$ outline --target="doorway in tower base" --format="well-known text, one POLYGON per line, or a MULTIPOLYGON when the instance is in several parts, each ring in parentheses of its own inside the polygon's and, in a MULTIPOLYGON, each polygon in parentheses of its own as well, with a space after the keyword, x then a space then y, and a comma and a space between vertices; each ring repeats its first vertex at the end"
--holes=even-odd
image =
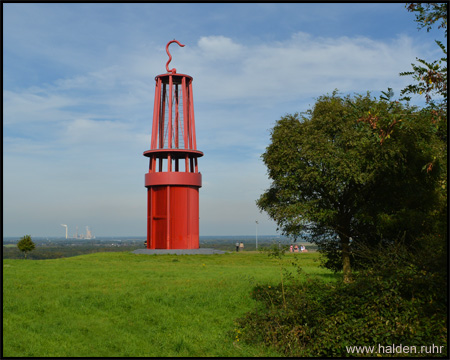
POLYGON ((162 186, 154 186, 148 188, 148 238, 150 241, 150 248, 157 249, 199 249, 199 220, 198 216, 199 212, 199 191, 198 187, 190 186, 173 186, 166 185, 162 186))

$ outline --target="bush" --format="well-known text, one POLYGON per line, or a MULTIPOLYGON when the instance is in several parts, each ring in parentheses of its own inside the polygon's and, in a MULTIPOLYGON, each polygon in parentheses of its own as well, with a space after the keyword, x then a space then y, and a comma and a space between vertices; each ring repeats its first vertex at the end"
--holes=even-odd
MULTIPOLYGON (((445 353, 423 354, 425 356, 445 356, 447 352, 447 302, 446 279, 443 273, 436 272, 430 273, 412 264, 394 262, 383 268, 372 267, 355 274, 352 283, 339 282, 331 284, 316 280, 296 281, 284 286, 285 303, 283 300, 281 286, 259 285, 253 289, 252 296, 258 303, 258 308, 238 320, 240 340, 252 343, 263 343, 268 346, 272 346, 287 356, 311 356, 330 357, 357 356, 347 351, 347 347, 356 346, 392 345, 415 346, 419 349, 424 345, 444 346, 445 353)), ((373 352, 359 355, 376 356, 373 352)), ((390 354, 397 357, 401 354, 390 354)))

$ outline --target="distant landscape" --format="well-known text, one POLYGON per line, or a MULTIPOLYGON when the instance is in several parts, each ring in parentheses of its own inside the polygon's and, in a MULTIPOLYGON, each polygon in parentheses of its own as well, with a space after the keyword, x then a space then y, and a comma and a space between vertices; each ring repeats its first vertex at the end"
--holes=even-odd
MULTIPOLYGON (((131 251, 144 248, 144 243, 147 237, 139 236, 126 236, 122 237, 98 237, 94 239, 78 239, 58 237, 32 237, 33 241, 37 247, 27 255, 29 259, 39 260, 61 258, 100 252, 106 252, 131 251)), ((256 236, 200 236, 200 247, 217 249, 227 251, 235 251, 235 242, 244 242, 244 247, 243 251, 256 251, 256 236)), ((3 237, 3 259, 19 259, 24 257, 23 253, 15 246, 21 237, 3 237)), ((276 244, 287 245, 293 243, 289 238, 277 235, 263 235, 258 237, 258 250, 276 244)), ((304 244, 309 251, 316 251, 317 245, 304 241, 298 241, 297 244, 304 244)))

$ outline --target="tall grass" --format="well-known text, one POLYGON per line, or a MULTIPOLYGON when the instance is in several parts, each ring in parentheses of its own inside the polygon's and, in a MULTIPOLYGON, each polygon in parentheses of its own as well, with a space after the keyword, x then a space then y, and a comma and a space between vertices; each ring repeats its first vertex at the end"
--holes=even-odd
MULTIPOLYGON (((249 296, 253 286, 259 283, 279 282, 279 262, 257 252, 247 252, 218 255, 138 255, 124 252, 120 253, 99 253, 69 258, 37 261, 27 260, 3 260, 3 357, 98 357, 193 356, 197 357, 216 356, 281 356, 269 348, 241 344, 229 334, 234 330, 234 320, 253 308, 256 304, 249 296)), ((329 279, 334 279, 329 271, 318 267, 316 253, 296 254, 305 272, 329 279)))

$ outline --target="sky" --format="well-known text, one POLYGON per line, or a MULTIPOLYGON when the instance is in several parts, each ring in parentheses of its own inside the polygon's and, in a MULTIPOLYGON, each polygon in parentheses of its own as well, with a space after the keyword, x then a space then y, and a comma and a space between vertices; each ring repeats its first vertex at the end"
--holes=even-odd
MULTIPOLYGON (((223 3, 219 4, 97 3, 3 3, 3 236, 65 236, 65 230, 60 224, 67 224, 71 235, 84 232, 87 225, 95 236, 146 236, 147 200, 143 177, 148 170, 148 159, 141 154, 150 148, 155 83, 154 76, 166 73, 166 44, 174 38, 186 46, 170 45, 172 57, 170 67, 193 77, 193 92, 198 150, 205 154, 198 162, 204 185, 200 189, 200 235, 277 235, 277 224, 257 208, 256 201, 271 184, 260 156, 270 142, 270 130, 283 115, 310 110, 318 97, 337 89, 343 94, 366 94, 367 90, 377 97, 390 86, 398 97, 401 89, 413 81, 408 77, 400 77, 398 73, 410 70, 417 57, 427 60, 441 58, 441 51, 433 40, 442 39, 440 31, 418 30, 414 15, 406 10, 404 3, 349 3, 345 4, 291 3, 223 3)), ((416 95, 411 101, 423 105, 423 99, 416 95)))

